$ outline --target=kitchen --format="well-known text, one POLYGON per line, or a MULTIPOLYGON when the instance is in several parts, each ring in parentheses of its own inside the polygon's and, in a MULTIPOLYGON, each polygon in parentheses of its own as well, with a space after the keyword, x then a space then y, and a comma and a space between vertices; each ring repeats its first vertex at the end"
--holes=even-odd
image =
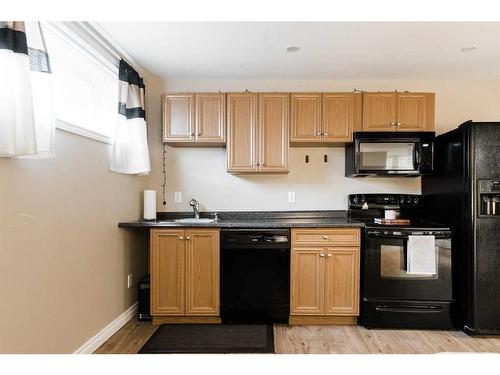
MULTIPOLYGON (((111 174, 107 169, 107 145, 58 128, 56 135, 56 158, 43 165, 24 160, 0 159, 2 171, 12 183, 2 185, 2 195, 14 198, 4 206, 14 219, 3 232, 10 248, 31 248, 41 237, 44 252, 68 261, 59 271, 57 262, 43 265, 53 276, 34 270, 42 282, 35 289, 32 276, 22 272, 21 291, 35 296, 40 307, 51 301, 53 308, 40 312, 47 325, 39 328, 41 337, 48 337, 54 329, 53 314, 81 317, 82 324, 75 328, 75 319, 61 318, 59 329, 75 332, 66 342, 62 334, 44 344, 33 339, 27 347, 8 326, 4 328, 14 345, 5 352, 87 352, 138 352, 162 323, 210 323, 221 326, 224 290, 238 276, 224 273, 224 231, 233 229, 278 230, 270 240, 281 240, 279 229, 289 230, 286 237, 288 260, 290 315, 274 326, 274 350, 297 334, 310 338, 302 349, 300 345, 276 352, 347 353, 379 351, 372 342, 358 351, 331 340, 342 331, 363 342, 369 334, 381 341, 390 330, 366 329, 358 318, 362 312, 364 269, 365 221, 348 216, 347 209, 356 209, 354 197, 370 199, 369 194, 423 198, 426 177, 345 176, 354 132, 382 131, 368 128, 370 97, 388 96, 390 102, 416 95, 418 108, 426 112, 416 114, 423 125, 411 132, 430 131, 440 135, 456 128, 466 121, 499 122, 498 103, 500 91, 493 61, 490 71, 480 48, 471 52, 459 51, 473 43, 487 46, 489 33, 472 24, 463 34, 472 33, 478 42, 459 36, 464 27, 439 25, 423 28, 413 24, 384 24, 384 33, 399 31, 421 36, 422 43, 412 57, 427 67, 426 73, 366 54, 374 66, 390 66, 391 72, 377 75, 362 73, 367 64, 339 59, 338 66, 326 68, 328 61, 336 60, 333 54, 311 60, 315 46, 298 35, 318 35, 324 26, 333 35, 340 25, 305 25, 299 32, 296 25, 256 25, 143 24, 135 38, 127 22, 100 22, 101 32, 128 53, 126 60, 144 76, 146 101, 147 135, 151 172, 146 176, 111 174), (316 267, 324 268, 339 247, 352 256, 338 258, 351 266, 349 287, 348 306, 341 313, 325 314, 325 285, 320 293, 324 299, 318 313, 295 314, 293 276, 293 252, 318 250, 316 267), (177 313, 156 313, 157 322, 138 322, 136 301, 141 292, 138 285, 150 268, 152 297, 155 292, 153 283, 161 274, 155 272, 154 246, 169 243, 181 254, 179 267, 186 268, 192 240, 199 240, 208 254, 211 250, 213 274, 200 274, 205 263, 192 264, 199 274, 178 276, 179 292, 163 291, 172 298, 184 298, 177 313), (199 308, 184 287, 196 284, 196 275, 212 288, 212 311, 193 315, 211 318, 204 321, 190 318, 185 311, 199 308), (254 130, 249 139, 235 146, 235 129, 230 127, 245 116, 233 114, 245 106, 254 130), (432 37, 437 45, 449 43, 456 49, 439 64, 425 57, 425 41, 432 37), (325 119, 335 112, 332 108, 346 112, 342 136, 331 138, 325 119), (49 291, 55 287, 63 297, 71 292, 56 284, 56 280, 65 278, 80 293, 74 304, 64 305, 49 291), (281 51, 262 65, 250 63, 271 47, 260 44, 272 31, 281 51), (46 235, 47 228, 65 227, 59 241, 74 252, 87 255, 81 265, 46 235), (215 140, 195 141, 206 134, 197 124, 204 123, 199 107, 214 111, 206 121, 218 124, 215 140), (196 46, 205 46, 207 34, 218 36, 229 44, 211 43, 202 64, 187 64, 188 60, 197 61, 196 46), (155 190, 154 220, 144 221, 143 191, 155 190), (195 217, 194 207, 204 219, 218 216, 218 224, 175 223, 170 220, 195 217), (279 131, 266 133, 275 139, 267 143, 262 132, 271 121, 280 122, 279 131), (296 124, 304 125, 307 115, 313 130, 304 138, 296 124), (166 49, 190 51, 195 55, 175 59, 166 49), (34 179, 38 180, 40 201, 27 190, 34 179), (229 62, 239 43, 247 47, 233 64, 229 62), (446 70, 447 59, 465 59, 452 71, 446 70), (65 222, 66 209, 80 213, 72 222, 65 222), (484 75, 471 75, 476 64, 483 64, 484 75), (322 346, 314 346, 322 334, 332 336, 322 346), (166 238, 169 231, 175 231, 176 246, 166 238), (225 32, 235 35, 234 42, 221 38, 225 32), (68 186, 70 191, 63 189, 53 196, 56 186, 68 186), (452 29, 457 38, 452 42, 447 39, 452 29), (57 219, 45 211, 49 203, 57 219), (244 160, 246 146, 254 151, 244 160), (287 52, 286 47, 299 47, 297 52, 287 52), (29 228, 34 235, 20 237, 29 228), (319 335, 309 336, 308 326, 319 335), (97 218, 95 208, 105 208, 97 218), (178 146, 171 139, 181 135, 178 146), (22 240, 15 245, 13 233, 22 240), (179 40, 189 30, 190 38, 179 40), (155 240, 164 232, 166 240, 155 240), (22 210, 14 205, 23 200, 22 210)), ((498 338, 468 336, 454 327, 420 327, 414 332, 401 325, 400 336, 388 351, 394 353, 465 351, 498 351, 498 338), (423 334, 439 344, 414 350, 403 342, 423 334), (448 347, 444 344, 449 339, 455 343, 448 347)), ((366 35, 378 36, 375 25, 342 25, 358 51, 371 42, 366 35)), ((11 277, 28 255, 18 251, 4 275, 11 277)), ((386 128, 397 133, 398 113, 396 103, 386 128)), ((178 269, 171 268, 161 287, 172 285, 172 276, 178 269)), ((413 207, 395 208, 406 218, 413 207)), ((27 306, 20 296, 14 297, 18 309, 27 306)), ((165 257, 164 267, 172 267, 165 257)))

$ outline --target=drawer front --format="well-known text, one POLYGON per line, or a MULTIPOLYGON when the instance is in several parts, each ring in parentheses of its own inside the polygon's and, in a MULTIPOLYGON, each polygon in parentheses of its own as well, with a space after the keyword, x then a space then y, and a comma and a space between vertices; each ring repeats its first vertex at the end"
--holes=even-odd
POLYGON ((292 246, 309 246, 313 245, 338 246, 360 246, 360 232, 359 228, 305 228, 303 229, 292 229, 292 246))

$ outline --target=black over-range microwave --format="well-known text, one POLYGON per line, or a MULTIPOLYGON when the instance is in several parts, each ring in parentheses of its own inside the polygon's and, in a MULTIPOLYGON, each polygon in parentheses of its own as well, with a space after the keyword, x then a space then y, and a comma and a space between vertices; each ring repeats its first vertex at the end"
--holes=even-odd
POLYGON ((433 143, 435 136, 435 132, 353 132, 353 142, 345 147, 345 176, 350 177, 377 176, 391 177, 412 176, 418 176, 433 173, 433 154, 434 150, 433 143))

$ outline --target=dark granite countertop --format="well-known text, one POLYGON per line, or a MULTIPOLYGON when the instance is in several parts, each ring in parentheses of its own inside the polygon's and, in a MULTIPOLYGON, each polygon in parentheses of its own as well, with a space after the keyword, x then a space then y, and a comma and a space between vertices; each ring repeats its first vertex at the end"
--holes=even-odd
MULTIPOLYGON (((142 228, 165 227, 209 227, 232 228, 281 228, 304 227, 364 227, 363 223, 347 218, 346 211, 252 211, 226 212, 218 212, 218 221, 211 223, 189 223, 175 222, 174 219, 187 218, 193 218, 192 212, 164 212, 158 213, 156 221, 147 221, 141 220, 126 222, 120 222, 117 226, 125 228, 142 228)), ((202 212, 199 217, 206 218, 214 218, 214 212, 202 212)))

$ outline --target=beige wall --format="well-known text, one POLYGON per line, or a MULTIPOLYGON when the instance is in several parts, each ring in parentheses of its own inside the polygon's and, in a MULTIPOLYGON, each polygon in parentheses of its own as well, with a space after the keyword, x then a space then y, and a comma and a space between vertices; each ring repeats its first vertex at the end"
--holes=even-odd
MULTIPOLYGON (((191 210, 188 204, 190 196, 199 199, 203 210, 277 210, 322 209, 346 209, 347 194, 357 192, 387 192, 420 193, 420 178, 374 179, 353 179, 344 177, 344 148, 291 148, 289 175, 243 176, 231 175, 226 172, 226 158, 225 149, 213 149, 175 148, 167 147, 167 206, 162 206, 158 198, 158 211, 178 211, 191 210), (296 192, 296 204, 287 203, 287 194, 290 190, 296 192), (175 204, 173 197, 175 191, 183 192, 183 203, 175 204), (303 163, 305 154, 310 154, 310 164, 303 163), (324 154, 329 156, 328 165, 321 162, 324 154)), ((160 95, 163 91, 179 92, 248 91, 351 91, 355 88, 370 91, 423 91, 436 92, 436 132, 442 133, 469 119, 477 121, 500 121, 500 80, 383 80, 378 81, 306 80, 203 80, 159 81, 148 87, 150 149, 153 171, 149 185, 160 193, 162 180, 161 169, 161 155, 162 151, 160 119, 161 112, 160 95)))
POLYGON ((49 160, 24 160, 0 158, 0 353, 71 353, 117 317, 137 300, 136 281, 147 269, 146 237, 136 232, 117 228, 117 222, 138 218, 141 213, 141 193, 148 177, 121 175, 108 171, 108 155, 109 145, 63 131, 56 130, 56 158, 49 160), (129 273, 136 275, 133 289, 127 289, 126 278, 129 273))

